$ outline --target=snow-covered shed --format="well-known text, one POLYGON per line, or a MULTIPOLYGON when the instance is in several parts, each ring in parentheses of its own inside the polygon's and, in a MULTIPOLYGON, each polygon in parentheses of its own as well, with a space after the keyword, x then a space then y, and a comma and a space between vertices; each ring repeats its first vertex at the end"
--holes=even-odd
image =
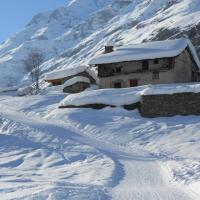
POLYGON ((92 67, 94 65, 98 67, 98 72, 99 82, 100 88, 113 88, 132 87, 140 85, 153 84, 183 83, 188 82, 195 82, 199 80, 199 76, 200 62, 195 49, 190 40, 185 38, 181 38, 179 39, 160 41, 149 42, 124 46, 117 48, 112 52, 99 55, 93 58, 89 63, 92 67))
POLYGON ((93 69, 89 69, 88 66, 82 65, 84 66, 80 66, 72 68, 72 67, 64 69, 65 70, 60 70, 54 71, 50 73, 46 74, 45 78, 44 78, 46 82, 48 82, 52 84, 53 86, 65 84, 64 83, 67 81, 77 76, 79 76, 84 77, 89 79, 91 84, 96 84, 97 82, 97 77, 94 71, 91 70, 93 69))
POLYGON ((81 92, 90 87, 90 79, 86 77, 78 76, 74 77, 73 78, 66 81, 63 85, 63 92, 70 93, 77 93, 81 92))

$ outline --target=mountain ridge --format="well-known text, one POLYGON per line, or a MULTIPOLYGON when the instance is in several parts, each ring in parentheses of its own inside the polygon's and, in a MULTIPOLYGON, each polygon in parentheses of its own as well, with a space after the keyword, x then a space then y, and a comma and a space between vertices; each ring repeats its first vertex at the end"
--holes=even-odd
POLYGON ((130 44, 153 40, 160 40, 180 37, 186 33, 197 48, 200 44, 200 36, 198 33, 200 29, 200 7, 199 0, 189 1, 191 0, 161 0, 147 0, 143 1, 139 0, 85 0, 87 1, 76 0, 66 1, 65 5, 57 9, 36 15, 25 27, 22 31, 18 33, 0 45, 0 69, 1 73, 0 77, 4 82, 0 83, 0 87, 11 86, 27 81, 27 73, 24 68, 24 61, 29 53, 34 50, 39 50, 44 53, 45 61, 41 66, 42 72, 45 73, 55 69, 63 69, 67 67, 77 67, 81 64, 87 64, 92 57, 102 52, 104 46, 107 42, 111 42, 117 45, 130 44))

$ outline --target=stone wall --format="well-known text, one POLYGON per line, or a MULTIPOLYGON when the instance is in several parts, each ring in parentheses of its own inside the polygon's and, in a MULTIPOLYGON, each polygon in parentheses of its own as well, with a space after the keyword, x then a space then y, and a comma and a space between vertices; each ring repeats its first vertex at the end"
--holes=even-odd
MULTIPOLYGON (((95 104, 86 104, 78 106, 73 105, 61 106, 58 108, 90 108, 99 110, 104 108, 109 107, 113 108, 118 107, 114 105, 110 105, 101 103, 97 103, 95 104)), ((127 110, 131 111, 132 110, 139 109, 140 103, 139 102, 135 103, 126 105, 122 105, 119 107, 122 107, 127 110)))
POLYGON ((74 84, 63 88, 63 92, 68 93, 77 93, 81 92, 90 87, 90 84, 88 83, 82 82, 78 82, 74 84))
POLYGON ((177 92, 177 94, 173 94, 169 95, 170 94, 156 95, 149 95, 143 96, 141 97, 140 112, 143 117, 165 117, 177 115, 200 115, 200 93, 182 93, 178 94, 177 92))

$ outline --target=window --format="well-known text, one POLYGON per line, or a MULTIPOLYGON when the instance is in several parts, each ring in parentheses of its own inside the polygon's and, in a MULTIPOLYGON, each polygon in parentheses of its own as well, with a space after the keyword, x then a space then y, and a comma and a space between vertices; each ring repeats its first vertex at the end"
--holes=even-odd
POLYGON ((159 79, 159 72, 153 72, 153 77, 152 77, 155 81, 155 79, 159 79))
POLYGON ((194 70, 193 72, 192 70, 192 78, 194 81, 195 74, 194 70))
POLYGON ((116 69, 116 73, 121 73, 122 72, 122 68, 121 67, 117 67, 116 69))
POLYGON ((142 62, 142 70, 144 71, 148 71, 149 69, 149 64, 148 60, 146 60, 142 62))
POLYGON ((159 59, 155 59, 154 62, 154 64, 159 64, 159 59))
POLYGON ((119 82, 115 82, 114 84, 114 88, 122 88, 122 83, 118 81, 119 82))
POLYGON ((172 69, 174 65, 174 59, 172 58, 171 57, 168 61, 168 69, 172 69))
POLYGON ((136 79, 131 79, 130 82, 130 87, 134 87, 138 86, 138 80, 136 79))
POLYGON ((53 86, 57 86, 62 84, 62 81, 58 79, 54 80, 48 82, 51 82, 53 86))

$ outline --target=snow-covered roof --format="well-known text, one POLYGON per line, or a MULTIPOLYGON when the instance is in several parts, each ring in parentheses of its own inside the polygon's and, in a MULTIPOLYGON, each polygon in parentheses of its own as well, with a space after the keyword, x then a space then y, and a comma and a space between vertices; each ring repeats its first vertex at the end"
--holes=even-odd
POLYGON ((72 68, 72 67, 67 68, 63 70, 60 70, 54 71, 50 73, 48 73, 46 74, 44 79, 48 81, 48 80, 52 80, 61 79, 67 77, 76 75, 87 70, 88 66, 83 65, 81 66, 72 68))
POLYGON ((74 77, 68 80, 63 84, 63 88, 73 85, 79 82, 90 83, 90 81, 87 77, 77 76, 75 77, 74 77))
POLYGON ((200 70, 200 62, 197 55, 196 51, 190 40, 185 38, 181 38, 179 39, 161 41, 145 42, 147 43, 136 44, 124 46, 117 48, 116 51, 110 53, 99 55, 90 60, 89 64, 92 65, 101 64, 114 63, 128 61, 135 61, 139 60, 152 59, 169 57, 173 57, 177 56, 183 52, 188 46, 190 50, 196 63, 200 70))

